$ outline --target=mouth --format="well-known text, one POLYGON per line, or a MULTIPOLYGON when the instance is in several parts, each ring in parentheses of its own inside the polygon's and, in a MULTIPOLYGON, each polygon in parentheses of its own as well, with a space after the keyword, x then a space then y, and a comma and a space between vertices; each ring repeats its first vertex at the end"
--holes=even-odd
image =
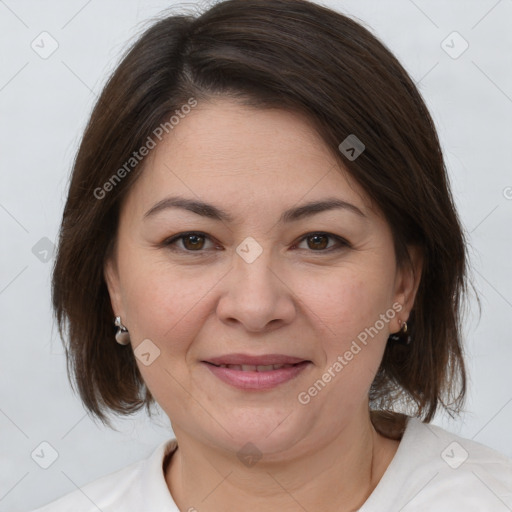
POLYGON ((258 357, 236 354, 211 359, 207 361, 201 361, 213 375, 225 383, 237 388, 245 390, 267 390, 294 379, 307 368, 312 365, 312 361, 289 356, 279 355, 258 356, 258 357))
MULTIPOLYGON (((226 354, 221 356, 211 357, 203 361, 216 366, 229 366, 262 367, 293 365, 307 361, 303 358, 281 354, 268 354, 256 356, 254 355, 239 353, 234 353, 230 354, 226 354)), ((269 371, 274 368, 268 368, 269 371)))
POLYGON ((224 364, 216 365, 207 361, 204 362, 206 363, 219 368, 226 368, 239 371, 248 372, 266 372, 276 370, 283 368, 287 368, 309 362, 310 361, 303 361, 299 363, 291 364, 282 364, 260 365, 252 365, 242 364, 244 365, 236 364, 224 364))

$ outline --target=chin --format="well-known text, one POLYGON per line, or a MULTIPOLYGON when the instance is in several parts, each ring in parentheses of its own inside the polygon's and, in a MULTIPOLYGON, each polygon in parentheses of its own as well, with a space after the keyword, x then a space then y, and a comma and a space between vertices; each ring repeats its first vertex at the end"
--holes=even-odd
POLYGON ((222 436, 216 442, 226 449, 234 452, 238 455, 243 455, 244 450, 249 452, 253 449, 267 457, 275 454, 277 461, 282 452, 296 447, 297 443, 306 436, 306 430, 307 426, 304 421, 297 421, 297 414, 291 411, 277 413, 276 411, 264 410, 259 409, 251 414, 245 410, 242 418, 223 415, 222 424, 226 430, 221 428, 214 430, 222 436))

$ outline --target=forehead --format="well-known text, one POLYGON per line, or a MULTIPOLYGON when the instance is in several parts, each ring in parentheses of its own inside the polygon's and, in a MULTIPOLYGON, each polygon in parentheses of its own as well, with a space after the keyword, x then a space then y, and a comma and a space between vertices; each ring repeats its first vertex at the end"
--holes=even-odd
POLYGON ((166 194, 177 193, 204 198, 214 198, 226 204, 259 202, 262 208, 266 200, 270 203, 309 200, 328 194, 335 194, 358 205, 362 209, 372 208, 369 199, 362 189, 340 164, 305 116, 293 112, 276 109, 258 109, 241 105, 228 100, 217 100, 213 102, 200 102, 192 111, 181 119, 146 158, 141 178, 136 182, 130 194, 139 198, 144 197, 147 201, 160 199, 166 194))

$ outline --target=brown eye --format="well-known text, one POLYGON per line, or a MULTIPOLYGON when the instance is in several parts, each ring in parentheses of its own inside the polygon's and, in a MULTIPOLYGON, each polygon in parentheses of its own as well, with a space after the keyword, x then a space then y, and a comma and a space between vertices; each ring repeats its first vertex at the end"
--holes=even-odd
POLYGON ((350 247, 349 243, 341 237, 327 233, 312 233, 305 236, 301 239, 301 244, 303 241, 307 241, 307 250, 319 252, 329 252, 334 250, 343 248, 350 247), (333 240, 337 243, 328 247, 329 239, 333 240))
POLYGON ((204 244, 204 237, 201 235, 193 234, 189 234, 191 235, 186 235, 182 237, 183 243, 183 245, 187 250, 202 249, 204 244))
POLYGON ((328 245, 328 241, 329 237, 325 235, 321 234, 314 234, 316 235, 311 235, 307 237, 307 240, 312 242, 309 244, 309 248, 316 250, 323 249, 325 249, 328 245))
MULTIPOLYGON (((201 253, 206 251, 205 242, 211 239, 206 234, 198 232, 190 232, 188 233, 182 233, 174 236, 162 243, 162 246, 169 248, 170 250, 190 253, 194 252, 201 253), (177 243, 181 241, 181 245, 177 243)), ((210 244, 212 244, 211 240, 210 244)))
MULTIPOLYGON (((178 234, 164 241, 161 245, 168 248, 174 252, 203 254, 210 249, 215 249, 214 245, 208 235, 200 232, 190 232, 178 234), (206 242, 212 244, 210 247, 204 247, 206 242)), ((352 247, 350 243, 339 236, 328 233, 319 232, 306 235, 300 240, 299 245, 306 240, 308 246, 302 249, 311 252, 325 253, 352 247), (329 245, 329 241, 334 241, 334 244, 329 245)))

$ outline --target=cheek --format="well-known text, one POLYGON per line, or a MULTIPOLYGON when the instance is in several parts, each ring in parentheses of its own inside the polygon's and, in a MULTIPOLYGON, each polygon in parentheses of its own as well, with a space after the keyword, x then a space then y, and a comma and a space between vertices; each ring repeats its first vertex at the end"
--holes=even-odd
POLYGON ((339 280, 332 281, 331 292, 311 305, 312 310, 320 312, 317 324, 322 331, 322 336, 318 338, 322 357, 316 378, 310 383, 311 387, 302 391, 318 396, 317 407, 341 408, 347 413, 354 413, 365 399, 381 362, 389 331, 389 324, 381 320, 381 314, 385 314, 389 307, 389 290, 384 286, 378 285, 374 280, 339 276, 339 280))
POLYGON ((149 338, 164 352, 174 354, 185 351, 201 327, 211 305, 211 290, 223 275, 215 271, 203 271, 196 267, 179 267, 171 265, 166 261, 151 259, 146 253, 144 257, 134 258, 128 261, 125 269, 126 281, 125 293, 127 297, 126 309, 130 332, 135 345, 144 339, 149 338))
POLYGON ((145 365, 142 358, 136 357, 137 365, 144 381, 158 403, 175 418, 186 417, 189 412, 193 413, 193 403, 187 390, 193 389, 188 363, 192 357, 193 342, 198 338, 212 307, 209 292, 215 284, 214 276, 199 272, 183 272, 154 262, 146 267, 138 266, 139 271, 131 274, 128 314, 133 347, 136 356, 138 352, 137 348, 142 341, 149 339, 157 348, 158 355, 151 364, 145 365))
POLYGON ((332 346, 346 346, 361 333, 378 323, 377 327, 385 333, 389 331, 387 321, 383 327, 378 319, 391 308, 392 285, 389 279, 382 278, 382 274, 371 272, 362 273, 354 270, 332 274, 325 286, 319 286, 317 281, 314 286, 323 293, 304 290, 303 294, 310 309, 317 314, 318 323, 323 326, 332 346))
POLYGON ((314 303, 308 303, 312 310, 318 313, 318 324, 322 330, 321 345, 322 358, 320 373, 329 372, 324 378, 333 384, 327 384, 327 390, 322 399, 334 406, 341 404, 348 409, 358 406, 367 394, 379 367, 390 331, 389 323, 396 313, 391 307, 392 293, 392 284, 389 278, 390 273, 383 271, 371 271, 367 266, 366 273, 355 268, 334 275, 330 282, 328 292, 323 295, 317 294, 314 303))

